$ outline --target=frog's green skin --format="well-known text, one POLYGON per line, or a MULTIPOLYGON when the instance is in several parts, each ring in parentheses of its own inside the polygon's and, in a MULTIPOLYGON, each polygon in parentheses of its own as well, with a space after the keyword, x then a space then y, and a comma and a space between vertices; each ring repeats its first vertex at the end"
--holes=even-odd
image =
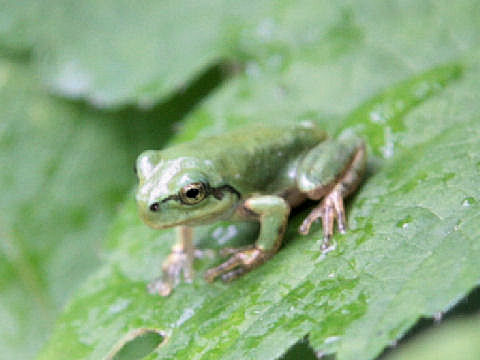
MULTIPOLYGON (((225 219, 259 221, 261 226, 259 236, 254 245, 245 249, 227 249, 232 257, 220 266, 207 271, 206 278, 210 281, 220 275, 228 282, 267 260, 279 249, 291 208, 298 205, 307 198, 322 201, 305 220, 300 229, 300 233, 308 233, 311 223, 321 217, 324 229, 324 249, 328 248, 335 217, 341 232, 345 230, 345 219, 343 207, 343 198, 353 191, 360 181, 365 165, 365 148, 362 140, 352 135, 336 140, 328 139, 326 134, 311 123, 303 123, 292 126, 250 126, 222 135, 204 138, 158 151, 151 150, 143 152, 138 158, 136 163, 139 185, 136 197, 140 216, 152 228, 165 228, 175 226, 193 226, 225 219)), ((164 266, 164 278, 154 286, 163 295, 167 295, 178 280, 181 269, 191 273, 192 249, 190 236, 181 235, 182 243, 176 247, 164 266)))

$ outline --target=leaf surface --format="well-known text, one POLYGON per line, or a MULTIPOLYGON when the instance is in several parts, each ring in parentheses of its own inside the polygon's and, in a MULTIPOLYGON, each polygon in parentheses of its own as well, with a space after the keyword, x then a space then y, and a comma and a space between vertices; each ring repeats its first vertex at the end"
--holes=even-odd
MULTIPOLYGON (((239 359, 276 358, 306 334, 317 351, 336 352, 339 359, 372 358, 407 331, 420 316, 429 316, 447 309, 479 282, 477 261, 480 251, 478 219, 479 190, 475 183, 480 167, 480 127, 477 115, 460 120, 438 112, 435 117, 437 134, 424 133, 423 139, 412 140, 412 129, 430 125, 432 111, 444 102, 451 104, 451 95, 468 90, 475 81, 459 80, 450 83, 452 93, 447 89, 428 100, 418 101, 407 96, 406 86, 412 88, 433 78, 430 71, 385 92, 395 93, 401 101, 414 100, 417 105, 404 118, 405 128, 396 133, 401 147, 370 176, 350 204, 350 232, 335 237, 339 247, 325 256, 318 251, 321 228, 317 225, 309 236, 301 237, 295 231, 305 211, 294 218, 287 234, 285 245, 274 258, 259 268, 231 284, 206 284, 199 275, 193 284, 181 284, 169 298, 152 297, 145 290, 146 283, 158 274, 161 261, 166 257, 174 237, 172 232, 148 230, 137 218, 133 200, 128 202, 111 235, 115 245, 108 264, 86 284, 66 312, 43 358, 54 359, 68 349, 71 359, 97 359, 104 356, 130 332, 137 328, 156 329, 166 334, 167 340, 147 359, 221 359, 239 359)), ((214 238, 228 231, 229 224, 216 229, 202 229, 200 238, 214 238)), ((220 259, 205 260, 196 266, 199 274, 220 259)), ((434 69, 442 80, 445 70, 457 75, 457 66, 434 69)), ((369 116, 358 116, 358 124, 368 126, 369 116)), ((381 95, 365 103, 379 105, 385 97, 381 95)), ((471 70, 464 77, 473 79, 479 72, 471 70)), ((359 109, 372 109, 364 104, 359 109)))
POLYGON ((50 0, 42 2, 3 0, 0 13, 0 47, 22 51, 32 51, 34 60, 45 84, 58 95, 83 98, 100 107, 117 107, 127 104, 150 106, 184 86, 207 67, 226 59, 245 65, 253 77, 263 67, 276 71, 291 68, 291 80, 319 85, 333 80, 336 71, 342 71, 351 58, 344 54, 354 54, 356 66, 326 92, 321 85, 315 93, 296 93, 296 111, 313 98, 334 108, 341 106, 336 100, 341 96, 346 104, 359 99, 351 93, 378 91, 385 83, 384 71, 393 80, 446 61, 478 41, 477 21, 478 5, 475 1, 458 1, 450 8, 448 1, 389 1, 377 4, 367 0, 334 2, 307 0, 295 1, 249 0, 234 4, 226 0, 203 1, 146 1, 133 3, 129 1, 68 1, 50 0), (318 69, 318 64, 331 64, 323 70, 318 69))
POLYGON ((19 65, 0 59, 0 106, 3 110, 0 131, 0 182, 2 190, 0 197, 0 300, 0 345, 2 358, 31 358, 49 333, 55 316, 79 282, 83 282, 87 274, 100 264, 98 249, 113 213, 114 206, 121 201, 133 178, 125 169, 130 156, 116 145, 115 130, 94 121, 95 115, 79 111, 79 107, 47 97, 39 87, 34 74, 29 66, 19 65), (105 157, 115 146, 118 150, 114 156, 105 157))
MULTIPOLYGON (((54 360, 68 355, 69 359, 103 359, 138 329, 153 329, 165 335, 164 343, 144 359, 276 359, 306 334, 315 351, 337 354, 338 359, 371 359, 399 338, 421 317, 446 311, 479 282, 480 272, 477 262, 480 251, 478 216, 480 193, 477 183, 480 167, 480 123, 478 22, 475 17, 476 2, 385 2, 381 4, 369 2, 345 3, 344 7, 314 7, 313 2, 303 1, 281 6, 272 21, 281 45, 261 52, 259 44, 250 43, 258 56, 247 63, 244 73, 229 81, 190 116, 173 142, 186 141, 194 137, 218 133, 252 122, 276 123, 310 120, 318 122, 334 135, 353 130, 363 135, 369 146, 369 172, 361 188, 348 203, 349 233, 335 236, 338 247, 326 255, 320 253, 321 226, 317 225, 309 236, 300 237, 295 230, 308 209, 297 214, 291 221, 283 247, 275 257, 259 268, 231 284, 206 284, 200 275, 207 268, 219 263, 220 259, 205 259, 196 265, 197 276, 193 284, 181 284, 169 298, 153 297, 145 291, 146 284, 160 273, 160 263, 168 254, 174 239, 173 231, 152 231, 139 222, 133 199, 128 200, 109 237, 111 252, 107 262, 83 287, 67 308, 40 359, 54 360), (304 21, 305 29, 296 31, 298 21, 304 21), (314 44, 307 42, 312 31, 314 44)), ((197 240, 207 246, 236 234, 230 241, 234 244, 246 229, 238 229, 229 223, 198 229, 197 240)))

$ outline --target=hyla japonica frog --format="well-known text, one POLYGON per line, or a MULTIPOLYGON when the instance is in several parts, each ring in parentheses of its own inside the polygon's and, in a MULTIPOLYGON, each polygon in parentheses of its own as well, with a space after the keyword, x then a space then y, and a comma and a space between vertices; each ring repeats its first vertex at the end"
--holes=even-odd
POLYGON ((143 152, 137 159, 136 166, 139 184, 136 196, 140 217, 149 226, 160 229, 179 226, 179 243, 173 248, 173 252, 164 263, 162 277, 150 285, 150 290, 166 296, 178 282, 182 270, 186 281, 191 280, 193 275, 192 266, 195 255, 190 227, 222 220, 256 221, 260 223, 259 235, 254 244, 246 248, 224 250, 232 256, 219 266, 209 269, 205 274, 206 281, 212 282, 218 275, 225 281, 233 280, 265 262, 277 252, 282 242, 290 211, 307 199, 322 200, 305 219, 298 230, 302 234, 307 234, 313 221, 322 218, 323 236, 322 251, 329 248, 336 218, 339 231, 344 233, 346 226, 343 199, 354 191, 360 181, 365 168, 366 153, 364 142, 356 136, 343 136, 336 140, 328 138, 326 133, 310 122, 288 126, 249 126, 230 133, 200 139, 158 151, 151 150, 143 152))

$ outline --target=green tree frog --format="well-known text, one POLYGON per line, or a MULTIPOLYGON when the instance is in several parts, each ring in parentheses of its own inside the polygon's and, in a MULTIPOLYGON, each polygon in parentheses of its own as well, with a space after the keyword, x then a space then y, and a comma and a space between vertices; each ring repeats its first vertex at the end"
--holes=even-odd
POLYGON ((150 290, 164 296, 168 295, 178 283, 182 271, 186 281, 192 281, 195 252, 192 240, 191 226, 229 219, 236 221, 255 221, 260 223, 259 236, 251 246, 237 249, 225 249, 224 253, 230 255, 230 259, 205 272, 205 279, 210 282, 219 276, 225 281, 230 281, 261 265, 273 256, 281 245, 291 208, 298 206, 307 199, 320 200, 300 226, 300 234, 307 234, 313 221, 321 218, 323 229, 322 251, 328 251, 333 233, 335 218, 340 232, 346 232, 346 223, 343 199, 354 191, 360 182, 365 168, 366 154, 364 142, 359 138, 352 135, 331 139, 313 123, 306 122, 294 125, 276 126, 251 125, 225 134, 200 139, 158 151, 150 150, 143 152, 136 161, 136 166, 139 182, 136 198, 141 219, 149 226, 160 229, 178 226, 179 241, 162 267, 162 276, 150 285, 150 290))

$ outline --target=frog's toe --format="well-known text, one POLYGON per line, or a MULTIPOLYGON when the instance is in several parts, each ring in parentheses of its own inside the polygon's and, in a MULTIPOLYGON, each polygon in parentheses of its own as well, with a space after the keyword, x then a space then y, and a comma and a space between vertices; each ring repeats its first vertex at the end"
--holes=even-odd
POLYGON ((206 281, 208 282, 212 282, 216 279, 215 278, 225 273, 230 271, 238 266, 240 266, 242 263, 237 253, 232 256, 226 261, 218 266, 210 269, 206 271, 204 276, 206 281))
POLYGON ((224 282, 228 282, 232 281, 237 278, 248 272, 249 271, 245 268, 243 267, 239 267, 222 275, 221 276, 222 281, 224 282))
POLYGON ((330 243, 334 230, 334 223, 336 219, 339 232, 343 234, 346 232, 347 227, 343 201, 340 191, 335 187, 331 192, 327 194, 318 206, 314 208, 311 212, 305 219, 299 229, 299 232, 304 235, 308 233, 313 222, 320 218, 322 219, 323 235, 323 241, 321 246, 321 250, 324 251, 331 249, 330 243))
POLYGON ((220 274, 217 269, 218 268, 210 268, 205 272, 204 277, 205 280, 210 283, 214 281, 217 276, 220 275, 220 274))
POLYGON ((210 269, 206 271, 205 276, 206 281, 213 282, 215 278, 221 275, 224 281, 230 281, 240 276, 261 264, 269 258, 269 253, 266 252, 254 247, 246 249, 239 250, 226 261, 218 266, 210 269))
POLYGON ((303 235, 308 235, 309 232, 312 224, 317 220, 323 216, 323 206, 316 206, 304 220, 302 223, 299 228, 299 233, 303 235))

